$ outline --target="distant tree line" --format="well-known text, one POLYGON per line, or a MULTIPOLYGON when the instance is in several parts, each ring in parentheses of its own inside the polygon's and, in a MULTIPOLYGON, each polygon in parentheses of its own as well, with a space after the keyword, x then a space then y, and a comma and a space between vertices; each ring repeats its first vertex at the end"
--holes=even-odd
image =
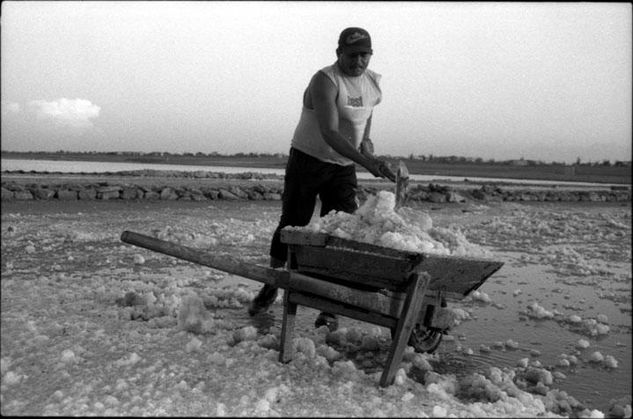
MULTIPOLYGON (((435 156, 431 154, 427 156, 423 155, 416 155, 411 154, 407 157, 411 160, 417 160, 441 163, 456 163, 504 165, 529 166, 552 165, 568 165, 564 162, 544 162, 540 160, 533 160, 521 158, 517 159, 496 161, 495 159, 489 159, 485 160, 479 157, 475 158, 471 157, 455 156, 435 156)), ((592 161, 582 162, 580 158, 577 158, 576 162, 571 165, 576 166, 586 166, 627 167, 631 167, 631 161, 618 161, 612 162, 607 159, 591 162, 592 161)))
MULTIPOLYGON (((599 161, 590 161, 584 162, 579 158, 572 164, 567 164, 563 162, 544 162, 540 160, 521 159, 502 160, 488 159, 458 156, 452 155, 448 156, 420 155, 410 154, 407 158, 410 160, 418 160, 435 163, 497 165, 530 166, 552 165, 569 166, 587 166, 594 167, 598 166, 609 167, 632 167, 632 161, 623 161, 617 160, 613 162, 607 159, 599 161)), ((217 152, 204 153, 202 152, 185 152, 181 153, 156 151, 150 152, 118 151, 108 152, 86 151, 73 151, 59 150, 54 152, 18 152, 21 154, 53 154, 62 155, 66 154, 81 155, 106 155, 136 157, 202 157, 213 158, 222 157, 253 158, 286 158, 288 154, 280 153, 254 153, 256 152, 245 153, 225 154, 217 152)), ((383 158, 406 158, 401 156, 382 155, 383 158)), ((2 154, 13 152, 2 150, 2 154)))

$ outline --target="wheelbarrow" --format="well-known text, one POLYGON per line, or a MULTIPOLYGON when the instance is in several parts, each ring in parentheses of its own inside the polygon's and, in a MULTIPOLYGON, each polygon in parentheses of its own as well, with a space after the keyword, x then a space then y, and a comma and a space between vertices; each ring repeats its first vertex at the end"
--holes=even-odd
POLYGON ((446 308, 447 302, 461 300, 478 288, 504 264, 497 261, 403 251, 288 227, 281 230, 281 240, 288 245, 288 260, 285 269, 275 269, 247 262, 227 255, 217 256, 205 251, 173 243, 130 231, 123 231, 121 241, 134 245, 284 289, 284 305, 279 360, 284 363, 291 361, 294 322, 298 306, 306 306, 382 326, 391 329, 392 343, 386 365, 380 379, 380 386, 391 385, 408 343, 418 352, 432 352, 439 346, 442 337, 453 324, 452 312, 446 308))

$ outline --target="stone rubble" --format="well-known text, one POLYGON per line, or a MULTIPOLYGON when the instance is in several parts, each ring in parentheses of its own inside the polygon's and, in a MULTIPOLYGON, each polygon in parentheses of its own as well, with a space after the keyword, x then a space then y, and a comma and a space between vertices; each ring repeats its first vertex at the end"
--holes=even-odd
MULTIPOLYGON (((87 183, 39 183, 23 184, 9 180, 1 182, 1 200, 185 200, 196 201, 219 200, 280 200, 283 189, 283 181, 278 182, 278 186, 267 186, 256 182, 248 186, 238 186, 229 184, 233 180, 244 180, 255 181, 280 178, 272 175, 248 172, 237 174, 229 174, 221 172, 195 172, 143 170, 98 174, 105 177, 113 175, 131 177, 159 176, 167 178, 216 179, 228 180, 226 185, 216 187, 204 186, 178 186, 156 185, 149 186, 136 184, 107 182, 87 183)), ((495 184, 473 185, 472 189, 457 189, 450 186, 429 183, 428 185, 411 184, 408 191, 408 201, 445 203, 520 201, 609 202, 631 202, 631 187, 627 185, 610 187, 606 184, 604 189, 591 190, 581 187, 577 190, 560 189, 555 186, 545 189, 531 189, 527 186, 523 189, 503 189, 495 184)), ((363 200, 369 195, 375 195, 380 188, 360 184, 358 190, 359 199, 363 200)), ((10 174, 32 174, 21 171, 4 173, 10 174)))

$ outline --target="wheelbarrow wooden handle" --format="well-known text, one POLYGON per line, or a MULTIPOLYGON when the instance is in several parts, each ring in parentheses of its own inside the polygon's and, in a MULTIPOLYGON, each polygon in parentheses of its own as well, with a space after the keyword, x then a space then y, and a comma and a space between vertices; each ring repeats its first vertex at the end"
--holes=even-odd
POLYGON ((224 255, 218 256, 208 252, 166 241, 160 239, 130 231, 124 231, 121 236, 121 240, 126 243, 141 247, 181 259, 236 275, 251 279, 268 284, 275 287, 282 287, 287 283, 288 271, 278 270, 255 264, 242 261, 229 255, 224 255))

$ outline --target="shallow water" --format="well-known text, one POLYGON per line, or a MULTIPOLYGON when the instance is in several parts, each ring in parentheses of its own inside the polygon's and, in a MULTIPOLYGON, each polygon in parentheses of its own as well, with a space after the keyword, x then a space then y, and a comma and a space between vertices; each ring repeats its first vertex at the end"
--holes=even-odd
MULTIPOLYGON (((72 173, 96 173, 141 170, 184 171, 188 172, 203 171, 212 171, 233 174, 248 172, 270 175, 283 176, 286 169, 237 167, 225 166, 207 166, 137 163, 123 162, 70 161, 47 160, 2 159, 1 164, 3 171, 24 171, 72 173)), ((476 177, 467 177, 470 182, 503 182, 521 184, 561 185, 576 186, 604 186, 606 184, 581 182, 571 182, 540 180, 531 180, 500 178, 476 177)), ((444 181, 463 181, 465 176, 425 175, 410 174, 410 180, 419 182, 444 181)), ((374 179, 373 175, 364 171, 359 171, 357 175, 359 179, 374 179)))

